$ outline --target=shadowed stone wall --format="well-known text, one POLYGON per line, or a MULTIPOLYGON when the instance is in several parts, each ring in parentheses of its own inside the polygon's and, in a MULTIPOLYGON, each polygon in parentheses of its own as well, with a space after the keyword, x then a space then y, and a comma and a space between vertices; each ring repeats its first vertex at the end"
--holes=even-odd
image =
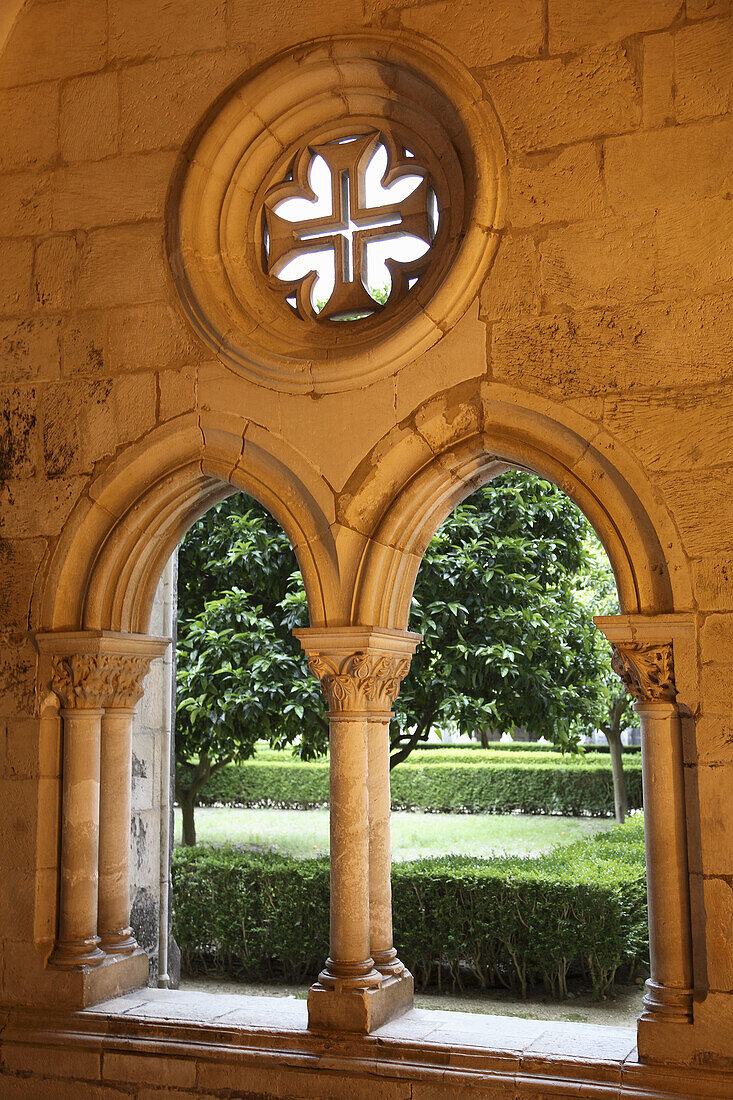
MULTIPOLYGON (((37 635, 57 631, 158 631, 153 596, 165 563, 189 523, 234 486, 256 495, 281 522, 299 553, 314 627, 359 626, 406 630, 412 580, 430 534, 458 499, 512 463, 552 478, 580 504, 598 531, 613 563, 624 613, 664 624, 668 635, 646 641, 673 643, 677 701, 683 708, 685 814, 672 823, 688 860, 694 971, 692 1046, 670 1042, 671 1055, 700 1063, 733 1065, 733 487, 731 108, 732 9, 729 0, 548 0, 424 2, 417 0, 302 1, 289 7, 261 0, 27 0, 12 26, 0 59, 0 827, 0 1001, 49 1004, 67 988, 46 964, 58 929, 61 722, 47 655, 39 655, 37 635), (346 388, 313 385, 307 358, 299 361, 292 385, 276 386, 232 365, 225 330, 205 336, 168 256, 184 172, 212 166, 192 156, 232 102, 253 123, 232 83, 260 81, 259 110, 273 109, 283 89, 267 86, 267 59, 282 49, 293 71, 307 71, 302 42, 325 35, 323 71, 339 89, 332 35, 352 43, 369 36, 371 81, 408 56, 453 103, 467 135, 463 148, 472 197, 493 194, 492 218, 463 227, 486 240, 485 275, 460 317, 436 296, 425 303, 420 350, 382 363, 376 343, 365 357, 377 373, 346 388), (492 147, 473 177, 468 161, 480 134, 492 147)), ((133 915, 141 935, 151 944, 157 867, 161 672, 152 668, 134 733, 133 915)), ((220 225, 218 206, 205 225, 220 225)))
MULTIPOLYGON (((132 734, 132 804, 130 868, 131 923, 139 944, 145 949, 150 960, 149 984, 157 985, 161 892, 162 797, 164 784, 168 783, 170 816, 172 823, 171 762, 164 755, 165 725, 172 710, 165 706, 165 699, 175 698, 170 656, 154 660, 148 675, 145 692, 136 709, 132 734)), ((150 633, 170 637, 171 623, 175 624, 175 562, 171 561, 166 567, 155 594, 150 633)), ((174 986, 178 986, 179 968, 177 950, 171 937, 169 951, 176 957, 168 960, 174 986)), ((163 856, 163 866, 170 865, 170 859, 163 856)))

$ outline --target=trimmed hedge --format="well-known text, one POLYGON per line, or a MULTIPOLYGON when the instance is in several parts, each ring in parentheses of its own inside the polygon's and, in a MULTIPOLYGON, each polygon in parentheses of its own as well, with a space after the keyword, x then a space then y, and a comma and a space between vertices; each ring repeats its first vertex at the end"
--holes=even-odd
MULTIPOLYGON (((418 749, 413 750, 407 762, 423 753, 468 752, 493 753, 514 752, 531 752, 538 753, 547 752, 559 755, 557 748, 553 744, 547 743, 512 741, 497 741, 488 743, 488 747, 484 748, 478 743, 462 743, 458 744, 442 743, 436 743, 424 744, 418 749)), ((608 744, 598 744, 584 746, 584 757, 591 756, 596 753, 605 755, 611 753, 608 744)), ((641 751, 641 745, 624 745, 622 749, 623 753, 633 755, 641 751)))
MULTIPOLYGON (((419 988, 445 984, 511 988, 523 994, 540 981, 552 996, 565 996, 569 977, 581 976, 598 997, 606 994, 617 978, 630 979, 635 969, 646 965, 648 953, 643 828, 640 814, 602 834, 576 842, 537 858, 508 857, 489 859, 448 857, 395 864, 393 871, 393 902, 396 943, 419 988)), ((186 972, 211 969, 251 980, 306 981, 319 971, 328 949, 329 869, 327 859, 303 860, 268 854, 251 854, 233 847, 175 850, 173 873, 174 930, 186 972)))
MULTIPOLYGON (((612 774, 609 760, 587 755, 570 759, 559 754, 503 754, 493 750, 480 750, 467 760, 463 749, 445 750, 437 760, 428 752, 395 768, 391 777, 393 809, 464 813, 522 813, 612 816, 614 809, 612 774)), ((305 809, 328 805, 329 793, 328 761, 306 763, 293 759, 277 761, 256 759, 222 769, 202 788, 198 799, 201 805, 258 806, 305 809)), ((642 792, 640 758, 631 756, 625 763, 629 808, 642 808, 642 792)))

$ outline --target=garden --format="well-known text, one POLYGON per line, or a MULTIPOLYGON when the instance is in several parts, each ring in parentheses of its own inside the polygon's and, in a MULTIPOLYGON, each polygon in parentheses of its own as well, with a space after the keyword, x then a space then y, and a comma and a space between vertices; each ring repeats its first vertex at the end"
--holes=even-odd
MULTIPOLYGON (((580 512, 554 486, 518 472, 500 478, 454 511, 429 546, 416 585, 411 626, 424 636, 396 704, 391 732, 392 880, 395 941, 420 990, 443 994, 561 1000, 580 994, 601 1001, 642 980, 649 967, 640 752, 622 744, 622 732, 634 720, 592 616, 617 611, 613 578, 605 555, 580 512), (605 734, 606 746, 584 744, 595 730, 605 734)), ((203 517, 185 539, 180 550, 175 850, 173 873, 174 925, 185 978, 299 986, 311 980, 323 964, 329 939, 328 724, 320 692, 290 631, 308 620, 302 581, 286 537, 264 510, 239 494, 203 517)))

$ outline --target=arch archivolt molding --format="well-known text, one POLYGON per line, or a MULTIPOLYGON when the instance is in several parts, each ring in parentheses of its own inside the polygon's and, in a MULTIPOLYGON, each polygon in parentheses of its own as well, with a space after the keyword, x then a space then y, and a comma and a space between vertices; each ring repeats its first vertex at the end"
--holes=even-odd
POLYGON ((305 460, 279 438, 228 414, 191 415, 169 423, 125 450, 92 482, 67 521, 44 577, 39 603, 40 627, 45 630, 105 630, 146 634, 154 596, 165 563, 190 525, 215 504, 237 490, 245 491, 263 504, 283 527, 295 551, 304 578, 312 620, 323 623, 339 589, 338 567, 324 484, 305 460))
POLYGON ((40 596, 38 623, 45 630, 86 629, 146 633, 154 594, 163 566, 188 527, 214 504, 241 488, 269 509, 290 538, 303 573, 313 625, 365 625, 406 630, 412 590, 422 556, 431 536, 458 502, 511 466, 524 468, 552 480, 580 506, 600 536, 614 568, 623 612, 630 614, 662 614, 692 607, 687 569, 671 520, 635 460, 616 442, 585 417, 504 387, 464 383, 426 402, 378 443, 355 469, 338 497, 302 454, 275 434, 228 412, 208 412, 180 417, 124 450, 93 481, 71 515, 55 549, 40 596))
POLYGON ((423 449, 405 447, 403 425, 378 445, 379 463, 368 455, 346 486, 343 523, 359 525, 367 537, 354 588, 353 621, 401 629, 407 628, 412 591, 424 550, 438 527, 460 501, 510 467, 522 468, 552 480, 579 505, 603 542, 615 573, 622 610, 629 614, 656 615, 693 606, 688 570, 671 517, 654 493, 643 471, 627 450, 592 421, 561 407, 501 385, 460 386, 426 402, 411 418, 413 431, 423 441, 423 449), (402 477, 396 478, 392 458, 402 451, 402 477), (380 496, 380 476, 388 492, 380 496))

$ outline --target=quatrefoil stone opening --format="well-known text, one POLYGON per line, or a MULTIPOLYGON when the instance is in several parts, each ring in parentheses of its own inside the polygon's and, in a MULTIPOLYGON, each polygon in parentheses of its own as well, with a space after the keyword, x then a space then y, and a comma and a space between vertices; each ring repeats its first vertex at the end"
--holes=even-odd
POLYGON ((402 301, 429 265, 440 216, 435 188, 428 169, 417 160, 413 152, 384 130, 346 136, 321 144, 308 144, 297 153, 283 177, 268 188, 262 208, 263 265, 275 292, 280 294, 302 320, 323 322, 364 319, 402 301))

